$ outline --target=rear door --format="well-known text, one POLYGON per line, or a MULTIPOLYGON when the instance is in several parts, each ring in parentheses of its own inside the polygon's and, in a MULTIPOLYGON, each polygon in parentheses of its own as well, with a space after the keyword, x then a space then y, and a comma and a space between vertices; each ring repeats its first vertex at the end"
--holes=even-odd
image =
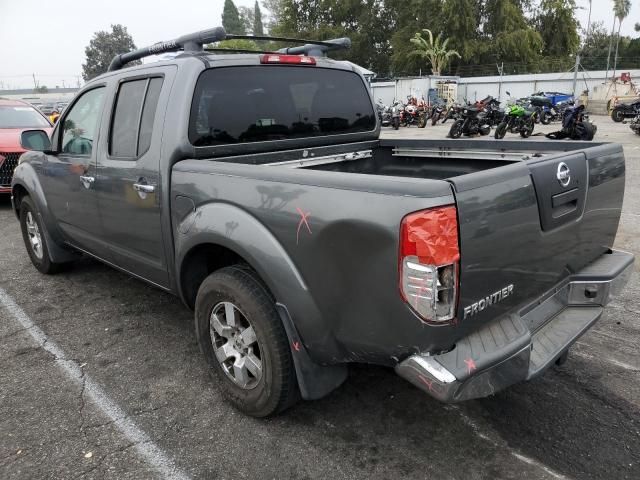
POLYGON ((621 212, 625 178, 623 152, 619 145, 609 144, 567 153, 554 153, 496 169, 458 177, 450 180, 454 186, 459 218, 461 257, 460 297, 458 309, 461 324, 471 328, 511 309, 534 301, 568 276, 590 263, 613 245, 621 212), (478 304, 476 309, 467 309, 465 319, 465 308, 478 304))
POLYGON ((109 260, 119 267, 163 287, 168 286, 168 277, 161 223, 161 200, 160 163, 162 132, 165 111, 174 71, 173 67, 163 67, 150 70, 146 75, 122 78, 116 87, 109 118, 108 133, 99 148, 97 171, 97 197, 104 233, 104 240, 110 250, 109 260))

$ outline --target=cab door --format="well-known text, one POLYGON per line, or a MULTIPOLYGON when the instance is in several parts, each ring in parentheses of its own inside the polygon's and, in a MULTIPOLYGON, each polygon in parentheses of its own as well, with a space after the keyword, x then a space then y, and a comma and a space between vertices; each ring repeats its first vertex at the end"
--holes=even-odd
POLYGON ((101 141, 98 155, 96 189, 104 240, 109 246, 109 261, 120 268, 162 287, 168 287, 168 270, 164 247, 161 217, 161 200, 160 163, 162 132, 171 79, 174 71, 171 67, 151 69, 146 75, 123 78, 117 83, 109 120, 108 136, 101 141))
POLYGON ((97 200, 95 192, 97 146, 100 136, 101 117, 103 112, 106 88, 103 84, 82 93, 67 110, 54 131, 54 143, 56 153, 47 156, 47 161, 43 166, 43 182, 49 207, 56 219, 68 242, 97 256, 104 256, 105 250, 101 241, 102 228, 98 212, 97 200))

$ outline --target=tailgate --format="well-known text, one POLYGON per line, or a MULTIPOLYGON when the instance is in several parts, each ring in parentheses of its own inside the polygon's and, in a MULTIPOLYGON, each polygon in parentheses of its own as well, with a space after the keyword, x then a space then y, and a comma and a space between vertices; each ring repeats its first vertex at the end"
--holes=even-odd
POLYGON ((530 303, 605 252, 613 245, 621 212, 624 191, 625 169, 622 147, 615 144, 605 144, 570 152, 550 153, 495 169, 461 176, 450 179, 455 191, 459 220, 461 259, 460 292, 458 307, 458 319, 464 330, 472 330, 489 320, 530 303))

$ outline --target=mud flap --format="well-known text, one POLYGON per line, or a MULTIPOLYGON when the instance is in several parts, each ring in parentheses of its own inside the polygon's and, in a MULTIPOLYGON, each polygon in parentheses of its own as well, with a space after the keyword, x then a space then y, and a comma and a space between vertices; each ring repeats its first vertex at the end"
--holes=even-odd
POLYGON ((342 384, 346 379, 348 375, 348 369, 346 364, 323 366, 312 361, 301 339, 285 305, 276 302, 276 308, 284 326, 288 337, 299 387, 302 398, 306 400, 314 400, 319 399, 327 395, 342 384))

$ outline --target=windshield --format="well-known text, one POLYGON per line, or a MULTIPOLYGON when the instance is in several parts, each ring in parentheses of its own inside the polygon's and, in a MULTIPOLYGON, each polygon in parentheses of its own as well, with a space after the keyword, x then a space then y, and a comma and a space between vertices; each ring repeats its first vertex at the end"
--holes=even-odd
POLYGON ((194 146, 204 146, 310 137, 371 131, 376 128, 376 121, 368 91, 360 76, 352 72, 312 67, 286 66, 251 66, 209 69, 200 76, 195 90, 189 127, 189 139, 194 146))
POLYGON ((51 126, 43 116, 32 107, 28 106, 0 106, 0 128, 8 129, 17 128, 48 128, 51 126))

